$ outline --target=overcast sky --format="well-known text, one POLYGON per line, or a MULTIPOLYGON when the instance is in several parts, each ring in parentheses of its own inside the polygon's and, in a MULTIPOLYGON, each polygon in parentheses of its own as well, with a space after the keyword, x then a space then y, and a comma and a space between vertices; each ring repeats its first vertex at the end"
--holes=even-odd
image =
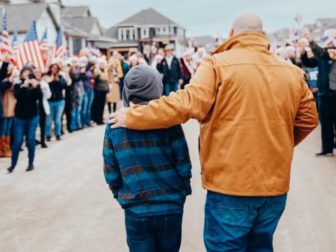
POLYGON ((117 23, 143 9, 153 7, 163 14, 169 17, 187 29, 187 36, 200 35, 226 36, 233 18, 238 14, 245 11, 253 11, 260 15, 264 21, 265 30, 269 32, 284 28, 292 28, 296 26, 294 19, 298 13, 303 17, 303 23, 312 23, 319 17, 336 17, 336 0, 315 0, 311 1, 305 0, 63 0, 64 4, 71 5, 89 5, 94 15, 98 17, 103 26, 107 28, 117 23))

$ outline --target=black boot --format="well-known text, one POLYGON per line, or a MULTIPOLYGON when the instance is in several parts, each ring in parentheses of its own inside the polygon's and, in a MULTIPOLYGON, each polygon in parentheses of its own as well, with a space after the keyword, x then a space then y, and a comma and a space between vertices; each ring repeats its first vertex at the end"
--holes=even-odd
POLYGON ((34 168, 34 165, 29 165, 27 169, 26 168, 26 172, 30 172, 30 171, 34 170, 35 166, 34 168))
POLYGON ((334 156, 333 152, 331 151, 323 151, 321 152, 316 154, 315 156, 318 157, 330 157, 334 156))
POLYGON ((45 142, 42 142, 41 144, 41 148, 48 148, 48 147, 45 142))
POLYGON ((12 173, 14 171, 15 167, 13 166, 11 166, 7 169, 8 173, 12 173))

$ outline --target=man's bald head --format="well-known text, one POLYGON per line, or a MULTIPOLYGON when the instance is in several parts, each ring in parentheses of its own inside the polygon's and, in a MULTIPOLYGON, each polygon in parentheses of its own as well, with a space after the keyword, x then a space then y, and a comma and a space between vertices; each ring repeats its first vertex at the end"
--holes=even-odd
POLYGON ((244 13, 237 17, 233 22, 230 35, 233 36, 241 33, 248 32, 258 32, 263 33, 263 23, 260 17, 257 15, 253 13, 244 13))

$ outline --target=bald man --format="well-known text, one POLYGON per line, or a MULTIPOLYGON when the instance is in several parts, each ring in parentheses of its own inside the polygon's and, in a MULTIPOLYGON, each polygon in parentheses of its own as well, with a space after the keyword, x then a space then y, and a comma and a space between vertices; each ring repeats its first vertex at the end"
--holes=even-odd
POLYGON ((289 189, 291 165, 294 148, 319 124, 314 98, 307 85, 300 69, 287 63, 269 51, 270 44, 263 31, 263 23, 259 17, 251 13, 245 13, 234 20, 229 39, 216 50, 214 54, 203 62, 190 84, 186 89, 154 101, 145 106, 137 106, 119 111, 110 118, 115 127, 124 127, 141 130, 164 128, 183 123, 192 118, 197 119, 200 124, 200 156, 203 187, 208 191, 206 200, 204 238, 206 248, 208 252, 239 251, 273 251, 273 235, 279 220, 285 208, 286 198, 289 189))

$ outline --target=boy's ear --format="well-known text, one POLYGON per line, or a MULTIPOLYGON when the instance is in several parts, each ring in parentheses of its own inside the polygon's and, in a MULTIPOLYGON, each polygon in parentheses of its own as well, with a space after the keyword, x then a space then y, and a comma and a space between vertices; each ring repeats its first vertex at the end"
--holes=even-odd
POLYGON ((132 102, 129 103, 130 107, 134 107, 136 105, 132 102))

